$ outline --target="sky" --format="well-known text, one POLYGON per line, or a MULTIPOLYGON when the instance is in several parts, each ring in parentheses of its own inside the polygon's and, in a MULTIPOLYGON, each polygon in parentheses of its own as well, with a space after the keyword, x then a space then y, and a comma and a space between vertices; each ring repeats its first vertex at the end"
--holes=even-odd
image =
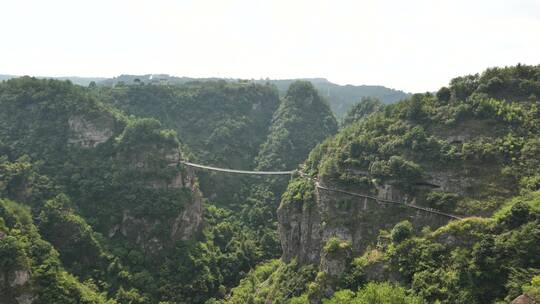
POLYGON ((274 79, 322 77, 339 84, 381 85, 410 92, 434 91, 447 84, 453 77, 480 72, 489 67, 523 64, 540 64, 540 0, 336 0, 328 1, 306 0, 195 0, 91 0, 1 0, 0 5, 0 74, 44 76, 65 76, 110 77, 122 74, 142 74, 163 73, 178 76, 201 77, 224 77, 250 79, 270 78, 274 79))

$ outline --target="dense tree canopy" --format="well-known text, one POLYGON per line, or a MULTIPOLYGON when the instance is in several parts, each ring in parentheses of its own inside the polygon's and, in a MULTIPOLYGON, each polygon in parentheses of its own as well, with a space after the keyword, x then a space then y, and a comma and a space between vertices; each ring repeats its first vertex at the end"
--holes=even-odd
MULTIPOLYGON (((153 85, 144 81, 111 87, 79 87, 68 82, 24 77, 0 83, 0 265, 1 271, 0 302, 13 303, 18 296, 32 297, 36 303, 333 303, 505 303, 522 294, 540 301, 540 132, 540 66, 519 66, 489 69, 481 74, 458 77, 435 93, 416 94, 396 104, 384 105, 375 98, 364 98, 348 112, 340 130, 327 102, 309 81, 292 82, 282 97, 273 85, 222 81, 187 82, 180 85, 153 85), (342 198, 330 207, 343 211, 338 219, 323 218, 320 226, 333 227, 334 234, 325 236, 320 250, 333 264, 345 263, 341 274, 330 274, 323 265, 292 259, 287 263, 279 259, 281 252, 275 209, 304 211, 319 208, 320 198, 313 181, 297 174, 291 180, 275 178, 239 178, 194 172, 179 163, 180 158, 226 167, 259 170, 299 169, 328 186, 372 195, 389 187, 416 205, 461 215, 467 219, 427 228, 414 222, 405 212, 369 219, 364 223, 376 237, 365 236, 362 252, 338 235, 358 219, 347 212, 348 202, 342 198), (186 237, 174 235, 184 223, 196 218, 197 202, 202 203, 202 223, 186 237)), ((300 239, 302 227, 291 227, 300 239)), ((313 225, 305 216, 300 223, 313 225)))

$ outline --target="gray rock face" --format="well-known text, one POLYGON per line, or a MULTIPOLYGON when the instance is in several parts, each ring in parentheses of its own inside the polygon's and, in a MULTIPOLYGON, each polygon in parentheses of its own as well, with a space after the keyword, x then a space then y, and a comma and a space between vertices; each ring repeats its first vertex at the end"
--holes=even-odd
MULTIPOLYGON (((278 214, 280 240, 283 251, 282 259, 286 262, 296 259, 299 263, 318 265, 319 269, 324 275, 320 281, 320 294, 310 295, 309 302, 313 304, 321 303, 321 299, 332 295, 336 285, 350 263, 352 257, 363 254, 369 245, 375 245, 381 229, 390 230, 399 222, 405 220, 411 221, 415 227, 431 226, 438 227, 447 223, 449 219, 435 214, 407 207, 403 204, 386 204, 373 200, 315 187, 315 203, 309 201, 309 206, 301 205, 303 203, 282 201, 278 214), (325 246, 331 238, 336 238, 347 246, 341 247, 334 252, 326 252, 325 246)), ((391 184, 385 184, 371 190, 376 194, 363 190, 351 190, 351 192, 393 201, 415 203, 416 197, 408 197, 391 184)), ((393 274, 386 271, 381 264, 372 264, 367 271, 372 278, 388 279, 398 281, 397 274, 393 274)), ((325 185, 321 182, 321 186, 340 189, 337 185, 325 185)))
POLYGON ((186 179, 182 181, 182 184, 191 189, 193 199, 189 205, 185 207, 184 211, 174 221, 171 233, 171 238, 176 241, 179 240, 189 240, 199 229, 203 220, 203 203, 202 195, 195 183, 195 174, 189 169, 186 179))
POLYGON ((282 259, 287 262, 294 258, 300 263, 318 263, 320 258, 319 255, 321 248, 323 230, 321 226, 321 221, 318 208, 302 208, 305 206, 297 206, 287 205, 284 207, 279 207, 277 214, 278 214, 279 228, 278 226, 283 253, 282 259))
POLYGON ((537 302, 527 294, 524 294, 519 296, 510 303, 511 304, 536 304, 537 302))
MULTIPOLYGON (((185 186, 195 191, 195 189, 190 185, 193 183, 192 179, 193 173, 190 173, 192 176, 183 176, 182 172, 178 171, 178 172, 172 179, 166 180, 161 179, 159 180, 153 180, 148 183, 148 187, 156 189, 179 189, 185 186)), ((173 150, 164 155, 163 157, 167 162, 167 167, 177 167, 180 162, 180 154, 178 150, 173 150)), ((144 170, 147 166, 143 160, 135 160, 135 166, 140 169, 144 170)))
POLYGON ((29 293, 24 293, 17 297, 16 296, 16 300, 18 304, 29 304, 33 303, 33 302, 35 298, 33 294, 29 293))
POLYGON ((319 267, 320 271, 324 272, 329 276, 335 278, 339 277, 345 270, 348 264, 350 256, 350 252, 342 253, 337 255, 324 252, 321 256, 321 261, 319 267))
MULTIPOLYGON (((328 240, 333 237, 350 242, 353 255, 359 255, 370 245, 375 243, 381 229, 391 230, 396 223, 405 220, 409 220, 416 226, 421 227, 426 225, 436 227, 441 226, 448 222, 447 218, 398 205, 390 204, 381 204, 371 199, 366 199, 320 189, 316 189, 316 205, 311 208, 289 204, 283 204, 278 211, 279 230, 283 253, 282 259, 286 262, 295 259, 301 263, 319 264, 327 261, 321 261, 323 254, 322 249, 328 240)), ((392 185, 382 185, 378 190, 378 197, 393 200, 414 202, 415 198, 407 197, 392 185)), ((369 193, 363 193, 367 195, 374 195, 369 193)))
POLYGON ((14 272, 14 274, 13 278, 10 283, 9 283, 11 287, 21 286, 26 284, 29 281, 30 277, 30 272, 27 270, 18 270, 14 272))
POLYGON ((35 297, 31 291, 31 274, 30 270, 26 269, 20 269, 11 272, 5 273, 4 272, 0 273, 0 285, 7 288, 7 294, 3 294, 5 290, 0 286, 0 303, 30 304, 34 301, 35 297))
POLYGON ((437 185, 439 190, 446 192, 451 192, 456 193, 460 195, 465 195, 465 191, 473 182, 462 173, 464 172, 456 172, 446 171, 448 172, 440 171, 435 171, 433 172, 428 172, 429 179, 426 181, 431 184, 437 185))
POLYGON ((388 281, 398 283, 401 278, 399 272, 393 272, 387 268, 385 263, 381 262, 377 262, 367 265, 363 270, 366 281, 382 282, 386 282, 388 281))
MULTIPOLYGON (((157 189, 176 189, 187 188, 191 193, 191 198, 188 202, 184 202, 182 211, 175 215, 173 214, 164 218, 156 219, 134 214, 128 209, 123 210, 121 222, 111 226, 108 232, 109 238, 120 237, 127 239, 139 245, 144 252, 152 254, 157 253, 166 247, 170 246, 175 242, 181 240, 189 240, 199 231, 203 220, 203 199, 198 187, 194 173, 190 168, 181 171, 179 167, 176 174, 172 177, 168 179, 161 179, 157 180, 151 179, 146 181, 142 186, 157 189), (157 234, 156 231, 162 231, 164 227, 168 234, 157 234)), ((175 167, 179 166, 180 158, 179 151, 175 150, 170 153, 162 153, 163 157, 167 162, 167 167, 175 167)), ((147 169, 148 164, 143 160, 133 162, 135 167, 139 170, 143 171, 147 169)))
POLYGON ((68 144, 86 148, 93 148, 102 143, 106 142, 109 138, 113 136, 114 121, 113 118, 102 118, 90 120, 82 116, 74 116, 69 118, 68 122, 69 128, 71 132, 68 140, 68 144))

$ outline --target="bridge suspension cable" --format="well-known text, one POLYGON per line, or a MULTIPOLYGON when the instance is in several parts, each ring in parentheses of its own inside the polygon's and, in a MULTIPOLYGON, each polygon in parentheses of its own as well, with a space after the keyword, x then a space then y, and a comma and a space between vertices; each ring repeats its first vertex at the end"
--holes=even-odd
POLYGON ((209 170, 222 172, 242 174, 257 175, 290 175, 294 174, 297 170, 285 171, 257 171, 237 170, 233 169, 221 168, 209 166, 197 164, 184 161, 181 161, 182 164, 192 167, 209 170))
POLYGON ((398 205, 430 213, 436 214, 450 218, 459 220, 463 218, 458 216, 442 212, 432 208, 423 207, 403 202, 394 201, 357 193, 347 191, 339 189, 330 188, 320 185, 318 180, 309 176, 302 172, 297 170, 285 171, 255 171, 239 170, 215 167, 197 164, 185 161, 181 161, 181 163, 187 166, 208 170, 221 172, 241 174, 258 175, 291 175, 297 172, 299 172, 301 176, 310 180, 315 183, 316 188, 328 191, 331 191, 374 200, 378 203, 382 203, 398 205))
POLYGON ((365 195, 357 193, 347 191, 339 189, 330 188, 320 185, 319 182, 315 182, 315 186, 319 189, 346 194, 352 196, 360 197, 374 200, 378 203, 388 204, 392 204, 410 208, 430 213, 439 215, 453 219, 459 220, 463 219, 461 217, 451 214, 446 213, 432 208, 424 207, 411 204, 407 203, 384 199, 373 196, 365 195))

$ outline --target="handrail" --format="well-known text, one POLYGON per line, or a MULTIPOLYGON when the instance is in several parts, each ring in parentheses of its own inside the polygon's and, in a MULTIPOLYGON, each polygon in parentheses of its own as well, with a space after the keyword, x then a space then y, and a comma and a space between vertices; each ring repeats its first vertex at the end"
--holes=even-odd
POLYGON ((197 164, 189 162, 183 161, 180 162, 183 164, 193 167, 198 168, 215 171, 231 173, 243 174, 258 175, 291 175, 296 172, 296 170, 288 171, 255 171, 241 170, 222 168, 215 167, 197 164))
POLYGON ((374 200, 378 203, 394 204, 432 213, 459 220, 463 218, 457 216, 439 211, 434 209, 396 201, 384 199, 373 196, 350 192, 345 190, 329 188, 324 186, 321 186, 316 178, 313 178, 300 171, 295 170, 287 171, 257 171, 239 170, 215 167, 192 163, 185 161, 180 161, 182 164, 197 168, 221 172, 241 174, 258 175, 291 175, 298 171, 302 177, 307 178, 313 181, 318 189, 321 189, 345 194, 374 200))

